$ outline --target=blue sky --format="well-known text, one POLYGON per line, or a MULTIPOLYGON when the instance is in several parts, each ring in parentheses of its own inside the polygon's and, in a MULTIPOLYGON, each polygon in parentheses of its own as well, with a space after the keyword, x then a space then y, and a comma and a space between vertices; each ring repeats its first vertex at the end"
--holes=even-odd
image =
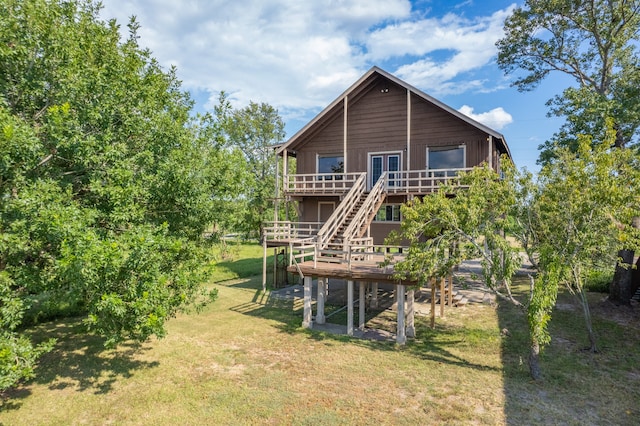
POLYGON ((164 67, 175 65, 185 90, 190 91, 200 112, 212 109, 221 90, 227 92, 235 107, 242 107, 250 101, 269 103, 278 109, 286 124, 287 135, 291 136, 375 64, 443 102, 504 134, 517 166, 537 171, 538 146, 553 135, 562 123, 559 119, 546 117, 545 102, 571 82, 560 76, 550 78, 532 92, 520 93, 509 85, 513 77, 506 77, 497 66, 495 42, 503 36, 503 21, 518 3, 498 0, 309 0, 104 0, 103 18, 117 18, 125 34, 129 16, 135 15, 141 26, 140 44, 149 48, 164 67))

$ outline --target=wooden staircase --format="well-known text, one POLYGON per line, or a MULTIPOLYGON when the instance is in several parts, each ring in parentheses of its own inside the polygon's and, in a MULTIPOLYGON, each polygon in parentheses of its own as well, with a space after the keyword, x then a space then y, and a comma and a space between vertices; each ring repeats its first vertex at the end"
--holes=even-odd
POLYGON ((386 171, 370 191, 366 192, 366 173, 361 174, 339 204, 332 214, 314 236, 305 240, 303 244, 291 246, 292 252, 296 251, 292 258, 294 261, 306 259, 311 254, 309 250, 312 239, 315 246, 313 253, 315 261, 334 263, 348 262, 347 253, 352 239, 362 238, 375 216, 379 208, 385 200, 387 192, 387 176, 386 171))
POLYGON ((337 250, 342 250, 346 241, 345 242, 345 237, 344 232, 352 222, 364 204, 367 197, 367 193, 363 193, 354 204, 351 210, 343 219, 342 223, 338 226, 337 231, 333 238, 329 242, 327 246, 332 249, 337 250))

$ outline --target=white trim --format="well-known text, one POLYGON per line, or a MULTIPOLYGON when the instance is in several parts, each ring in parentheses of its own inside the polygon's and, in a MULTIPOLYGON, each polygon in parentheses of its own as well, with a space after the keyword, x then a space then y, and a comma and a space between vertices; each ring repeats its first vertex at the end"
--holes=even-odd
POLYGON ((346 161, 342 155, 343 154, 336 154, 330 153, 326 154, 322 153, 316 153, 316 163, 315 174, 320 174, 319 167, 319 159, 322 158, 338 158, 342 156, 343 158, 343 174, 347 172, 344 171, 345 167, 346 161))
POLYGON ((379 157, 387 158, 387 163, 385 163, 383 158, 383 172, 386 171, 384 167, 388 168, 388 157, 391 155, 399 155, 399 168, 398 172, 404 172, 403 163, 403 153, 400 149, 400 151, 392 151, 370 152, 367 153, 367 186, 370 190, 375 183, 376 182, 371 182, 372 173, 371 166, 371 162, 373 157, 379 157))
POLYGON ((411 90, 407 88, 407 142, 406 147, 407 159, 406 170, 409 171, 411 170, 411 124, 411 90))
POLYGON ((343 120, 343 160, 344 168, 343 172, 347 174, 347 146, 348 124, 348 95, 345 95, 344 100, 343 111, 344 115, 343 120))

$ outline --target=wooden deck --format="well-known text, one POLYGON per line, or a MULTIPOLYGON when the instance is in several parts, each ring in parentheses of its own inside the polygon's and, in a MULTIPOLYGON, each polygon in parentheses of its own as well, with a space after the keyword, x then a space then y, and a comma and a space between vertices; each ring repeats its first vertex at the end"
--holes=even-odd
POLYGON ((288 271, 294 273, 301 273, 305 276, 314 276, 326 278, 336 278, 354 281, 364 281, 411 286, 420 284, 416 281, 408 280, 399 280, 394 277, 394 273, 393 266, 388 266, 383 268, 379 267, 377 262, 371 261, 352 261, 350 265, 345 263, 316 262, 314 266, 314 261, 306 261, 296 265, 292 265, 287 268, 288 271))

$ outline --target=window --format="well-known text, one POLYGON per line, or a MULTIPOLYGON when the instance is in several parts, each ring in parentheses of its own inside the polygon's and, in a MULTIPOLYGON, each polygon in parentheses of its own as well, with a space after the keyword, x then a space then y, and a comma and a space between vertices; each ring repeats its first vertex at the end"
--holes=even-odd
MULTIPOLYGON (((344 156, 319 156, 318 159, 317 174, 338 174, 342 175, 344 172, 344 156)), ((324 176, 325 179, 330 180, 332 179, 332 176, 324 176)), ((342 179, 342 176, 336 176, 336 180, 342 179)))
POLYGON ((383 204, 378 211, 374 220, 378 222, 401 222, 401 216, 400 209, 401 205, 397 204, 383 204))
MULTIPOLYGON (((435 147, 427 148, 427 169, 431 170, 454 169, 465 168, 465 145, 453 147, 435 147)), ((454 171, 443 172, 436 172, 436 176, 454 176, 458 173, 454 171)))

